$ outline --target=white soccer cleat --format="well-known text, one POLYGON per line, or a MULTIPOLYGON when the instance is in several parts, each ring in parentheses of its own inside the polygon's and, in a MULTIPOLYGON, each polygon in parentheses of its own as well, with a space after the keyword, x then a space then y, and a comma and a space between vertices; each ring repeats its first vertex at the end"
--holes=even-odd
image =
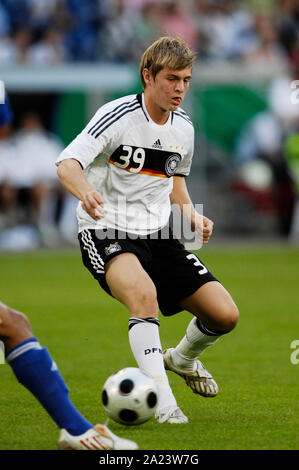
POLYGON ((133 441, 121 438, 112 433, 105 425, 98 424, 84 433, 78 436, 74 436, 68 433, 65 429, 61 429, 60 435, 58 443, 58 448, 61 450, 134 450, 138 449, 138 445, 133 441))
POLYGON ((192 371, 185 370, 175 366, 172 361, 171 354, 174 348, 170 348, 163 351, 163 354, 165 369, 172 371, 176 373, 185 379, 186 384, 190 387, 195 394, 199 394, 205 397, 213 397, 217 395, 218 391, 218 386, 211 374, 207 371, 203 365, 199 360, 195 360, 196 369, 192 371))
POLYGON ((155 418, 159 423, 166 423, 164 422, 176 424, 187 423, 189 422, 188 418, 184 415, 180 408, 172 406, 173 407, 169 407, 156 411, 155 418))

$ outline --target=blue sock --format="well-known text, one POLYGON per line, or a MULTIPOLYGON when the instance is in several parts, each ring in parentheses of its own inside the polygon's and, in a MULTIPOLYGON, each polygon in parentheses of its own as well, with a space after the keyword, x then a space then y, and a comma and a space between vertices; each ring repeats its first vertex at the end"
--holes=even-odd
POLYGON ((65 428, 71 435, 80 435, 94 426, 86 420, 73 405, 69 398, 69 392, 64 380, 46 348, 42 348, 36 338, 32 337, 14 347, 7 353, 6 360, 11 367, 18 381, 32 393, 39 401, 60 429, 65 428))

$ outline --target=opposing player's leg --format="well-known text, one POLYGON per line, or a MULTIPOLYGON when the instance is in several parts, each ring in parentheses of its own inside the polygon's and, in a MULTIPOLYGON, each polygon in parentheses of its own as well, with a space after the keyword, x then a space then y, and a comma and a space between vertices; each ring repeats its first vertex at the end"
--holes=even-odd
POLYGON ((13 309, 0 302, 0 338, 4 344, 7 362, 11 367, 18 381, 32 393, 41 404, 61 430, 59 448, 86 449, 136 449, 137 445, 133 442, 119 438, 111 433, 107 428, 100 425, 94 427, 91 423, 82 416, 69 399, 69 391, 55 363, 52 359, 47 349, 42 347, 34 336, 29 320, 24 314, 13 309))
POLYGON ((15 310, 0 302, 0 337, 4 344, 6 352, 10 350, 19 344, 25 341, 34 336, 31 325, 27 317, 22 313, 15 310))
POLYGON ((154 378, 158 386, 159 398, 159 403, 155 418, 160 422, 181 423, 189 421, 178 407, 177 403, 169 384, 163 361, 162 350, 159 333, 159 326, 158 313, 159 309, 155 285, 142 266, 136 255, 132 253, 122 253, 110 260, 106 265, 106 280, 112 294, 117 299, 125 305, 130 310, 129 329, 129 339, 131 348, 139 368, 154 378))
POLYGON ((135 442, 122 438, 116 435, 106 426, 102 424, 98 424, 91 428, 81 435, 75 436, 68 433, 66 429, 62 429, 60 435, 58 443, 58 448, 62 450, 136 450, 138 447, 135 442))
POLYGON ((213 345, 222 335, 231 331, 237 324, 239 315, 237 307, 227 290, 218 281, 212 281, 203 285, 191 295, 183 299, 180 304, 183 309, 189 311, 195 316, 189 324, 185 335, 176 347, 164 351, 164 360, 166 368, 175 372, 182 376, 186 381, 187 385, 196 393, 206 397, 214 397, 218 392, 218 386, 211 375, 197 358, 207 347, 213 345))

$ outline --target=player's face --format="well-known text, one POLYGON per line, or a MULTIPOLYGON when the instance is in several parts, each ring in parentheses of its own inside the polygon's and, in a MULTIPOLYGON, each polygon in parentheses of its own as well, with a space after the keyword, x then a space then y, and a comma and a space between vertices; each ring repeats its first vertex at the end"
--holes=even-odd
POLYGON ((160 109, 163 114, 169 114, 170 111, 175 111, 182 103, 189 86, 192 75, 192 68, 190 67, 180 70, 173 70, 165 67, 153 78, 149 71, 148 72, 145 77, 146 81, 146 85, 145 94, 147 98, 146 102, 150 109, 153 108, 160 109))

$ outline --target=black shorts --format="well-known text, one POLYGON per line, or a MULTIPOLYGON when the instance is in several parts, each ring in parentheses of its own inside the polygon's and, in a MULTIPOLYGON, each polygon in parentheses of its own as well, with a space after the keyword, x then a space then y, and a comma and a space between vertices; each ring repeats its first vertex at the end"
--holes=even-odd
POLYGON ((117 233, 113 232, 113 236, 108 238, 106 230, 96 230, 86 229, 78 234, 83 263, 105 291, 111 295, 105 276, 105 263, 119 254, 127 252, 134 253, 138 258, 141 264, 156 285, 159 308, 164 316, 170 316, 183 310, 179 302, 186 297, 191 295, 200 287, 209 281, 218 281, 194 253, 188 252, 185 248, 172 234, 166 239, 161 236, 162 231, 156 232, 154 240, 151 236, 138 237, 127 235, 122 232, 117 233))

